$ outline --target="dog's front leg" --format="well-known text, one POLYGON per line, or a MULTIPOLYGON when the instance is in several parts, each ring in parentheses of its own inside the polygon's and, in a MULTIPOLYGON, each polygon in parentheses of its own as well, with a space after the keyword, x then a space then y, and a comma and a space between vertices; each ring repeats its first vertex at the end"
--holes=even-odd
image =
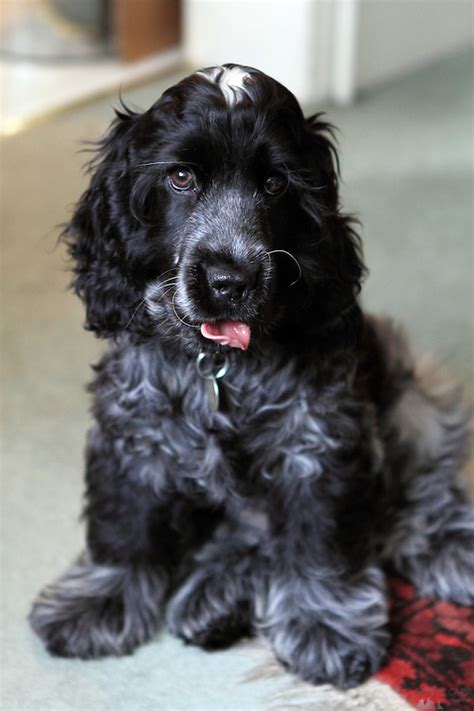
POLYGON ((225 648, 242 637, 253 633, 255 618, 255 600, 260 589, 266 561, 263 542, 264 533, 251 525, 246 526, 228 523, 218 528, 213 538, 195 555, 193 569, 171 599, 167 611, 167 619, 169 630, 186 641, 208 649, 225 648))
POLYGON ((87 550, 65 574, 41 592, 34 603, 30 618, 33 627, 51 653, 63 656, 74 656, 86 659, 109 655, 126 654, 155 634, 160 620, 164 595, 167 587, 169 550, 165 550, 166 520, 157 495, 139 482, 139 469, 145 462, 124 455, 118 440, 112 438, 95 428, 91 434, 87 456, 87 550))
POLYGON ((363 430, 363 413, 359 417, 340 422, 336 416, 333 423, 336 436, 330 438, 331 418, 317 421, 308 414, 305 420, 308 431, 299 430, 292 442, 284 442, 285 455, 279 474, 275 473, 270 507, 273 545, 271 570, 264 607, 263 628, 271 641, 277 657, 294 673, 315 684, 328 682, 342 688, 355 686, 378 669, 384 657, 388 641, 385 585, 383 573, 374 563, 370 552, 372 514, 374 502, 373 487, 376 452, 371 442, 370 428, 363 430))

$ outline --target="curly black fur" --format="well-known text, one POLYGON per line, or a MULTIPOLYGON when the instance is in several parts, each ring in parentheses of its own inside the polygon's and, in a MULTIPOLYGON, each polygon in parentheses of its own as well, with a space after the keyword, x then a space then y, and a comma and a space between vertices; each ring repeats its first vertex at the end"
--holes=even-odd
POLYGON ((206 648, 225 645, 257 629, 269 638, 280 661, 304 679, 346 687, 358 684, 381 665, 388 643, 384 565, 389 563, 415 583, 421 593, 469 604, 474 595, 474 519, 456 479, 466 450, 467 414, 458 397, 416 366, 400 334, 388 322, 363 315, 357 299, 364 272, 360 242, 350 218, 339 209, 337 160, 332 127, 317 116, 305 120, 293 94, 254 68, 229 65, 197 72, 170 89, 146 112, 119 111, 91 166, 92 178, 64 234, 75 263, 74 288, 86 304, 88 328, 112 341, 93 382, 95 422, 87 446, 87 551, 65 575, 42 592, 32 608, 31 623, 52 653, 85 658, 127 653, 155 634, 164 614, 171 632, 206 648), (200 324, 231 320, 250 325, 252 338, 247 352, 217 344, 201 335, 200 324), (195 359, 201 351, 217 369, 225 354, 228 368, 220 383, 223 405, 214 412, 195 359), (217 268, 238 281, 213 289, 210 278, 217 268), (178 190, 171 177, 180 167, 192 181, 189 188, 178 190), (280 187, 274 194, 265 189, 272 175, 280 187))

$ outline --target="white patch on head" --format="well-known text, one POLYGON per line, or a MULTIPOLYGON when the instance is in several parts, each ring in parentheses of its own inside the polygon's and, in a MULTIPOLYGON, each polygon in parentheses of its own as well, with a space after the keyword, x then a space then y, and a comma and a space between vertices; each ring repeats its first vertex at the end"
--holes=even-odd
POLYGON ((196 72, 196 74, 219 86, 229 107, 233 107, 243 99, 250 96, 248 89, 246 85, 251 75, 248 71, 241 66, 236 65, 231 67, 221 66, 213 67, 196 72))

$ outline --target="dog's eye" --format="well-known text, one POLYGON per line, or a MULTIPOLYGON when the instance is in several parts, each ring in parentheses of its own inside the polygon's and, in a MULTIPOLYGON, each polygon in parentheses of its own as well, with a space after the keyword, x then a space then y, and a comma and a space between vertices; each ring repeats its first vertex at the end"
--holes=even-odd
POLYGON ((169 177, 169 181, 173 189, 181 192, 190 190, 194 187, 195 181, 193 173, 187 168, 177 168, 170 173, 169 177))
POLYGON ((283 192, 286 187, 287 182, 284 176, 278 175, 270 175, 265 179, 264 184, 264 188, 266 192, 270 195, 277 195, 283 192))

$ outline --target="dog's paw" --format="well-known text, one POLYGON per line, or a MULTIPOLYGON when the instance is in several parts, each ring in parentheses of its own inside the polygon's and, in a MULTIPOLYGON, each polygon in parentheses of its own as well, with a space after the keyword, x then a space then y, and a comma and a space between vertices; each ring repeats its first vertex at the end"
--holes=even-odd
POLYGON ((292 620, 272 630, 271 638, 275 654, 287 669, 309 683, 316 684, 330 683, 339 688, 344 689, 358 686, 378 670, 384 661, 389 638, 385 629, 379 629, 376 634, 369 635, 361 644, 360 632, 357 636, 357 640, 351 640, 350 628, 345 636, 318 622, 303 622, 299 620, 292 620))
POLYGON ((322 582, 315 579, 305 580, 275 576, 271 581, 264 604, 262 629, 271 642, 277 658, 292 672, 313 684, 330 683, 340 688, 350 688, 358 685, 378 670, 384 660, 389 641, 386 589, 383 572, 376 567, 369 567, 348 580, 335 577, 322 582))
POLYGON ((111 655, 122 655, 131 653, 138 645, 150 639, 156 631, 159 619, 159 604, 163 587, 158 578, 143 571, 139 572, 120 567, 96 565, 82 561, 70 568, 64 576, 42 591, 34 603, 29 618, 31 625, 50 653, 59 656, 90 659, 111 655))
POLYGON ((47 650, 53 655, 89 659, 110 655, 126 654, 131 652, 138 643, 133 640, 130 635, 124 635, 125 621, 123 605, 119 596, 106 598, 78 598, 66 602, 59 592, 50 587, 40 595, 39 599, 34 603, 30 616, 31 625, 45 645, 47 650))
POLYGON ((250 635, 252 630, 250 602, 242 598, 237 588, 233 589, 230 581, 221 576, 206 575, 199 572, 189 578, 170 601, 167 611, 167 622, 170 632, 189 643, 208 649, 221 649, 229 646, 242 637, 250 635))
POLYGON ((463 536, 457 539, 452 535, 449 540, 444 542, 425 555, 411 558, 405 571, 414 583, 419 593, 424 596, 446 600, 465 606, 474 605, 474 535, 471 540, 463 536))

